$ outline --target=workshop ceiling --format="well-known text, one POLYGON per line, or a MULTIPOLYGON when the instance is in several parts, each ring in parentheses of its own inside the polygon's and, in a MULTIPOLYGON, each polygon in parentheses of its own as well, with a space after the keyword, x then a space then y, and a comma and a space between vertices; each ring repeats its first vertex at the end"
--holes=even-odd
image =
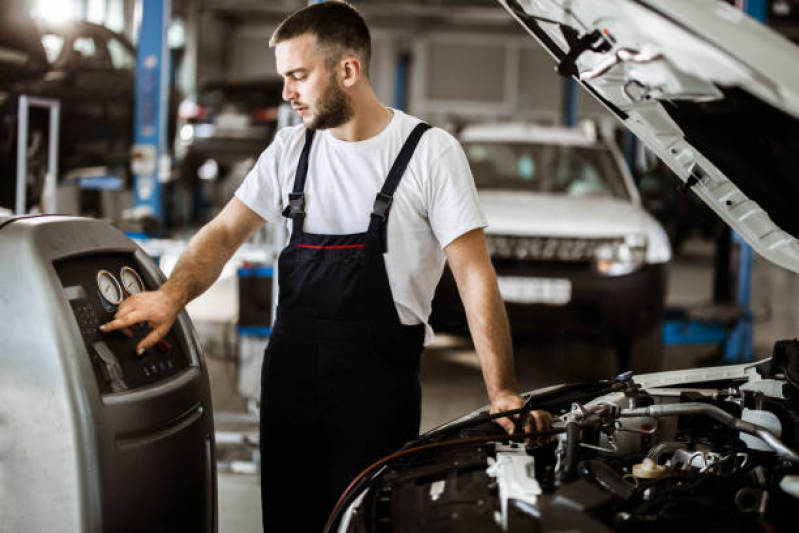
MULTIPOLYGON (((514 21, 499 4, 490 0, 357 0, 352 2, 373 27, 398 27, 427 28, 444 24, 465 27, 471 26, 484 28, 501 26, 514 27, 514 21)), ((212 12, 233 22, 279 22, 289 13, 309 4, 304 0, 200 0, 200 10, 212 12)))
MULTIPOLYGON (((513 20, 494 0, 352 0, 354 4, 364 16, 372 27, 399 28, 422 30, 446 26, 450 29, 495 31, 499 28, 515 27, 513 20)), ((210 12, 233 23, 277 23, 288 14, 308 4, 307 0, 178 0, 178 3, 192 4, 194 1, 201 11, 210 12)), ((768 0, 768 25, 795 42, 799 42, 799 0, 768 0)))

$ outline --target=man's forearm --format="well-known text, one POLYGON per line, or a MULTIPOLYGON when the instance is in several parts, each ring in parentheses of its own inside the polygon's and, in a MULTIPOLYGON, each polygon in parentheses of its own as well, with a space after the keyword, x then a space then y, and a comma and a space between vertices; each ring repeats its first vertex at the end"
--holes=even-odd
POLYGON ((469 327, 482 370, 489 398, 492 402, 499 397, 511 394, 517 394, 518 387, 515 376, 511 339, 506 312, 497 287, 495 275, 491 266, 469 274, 471 278, 464 283, 460 294, 466 310, 469 327))
POLYGON ((196 235, 192 238, 167 281, 162 287, 162 291, 170 295, 181 307, 200 295, 208 289, 216 280, 235 249, 226 239, 223 232, 217 231, 212 226, 206 226, 196 235))
POLYGON ((216 217, 202 228, 191 240, 175 267, 168 281, 160 289, 182 307, 208 289, 220 275, 224 266, 239 246, 265 222, 241 202, 235 196, 216 217))

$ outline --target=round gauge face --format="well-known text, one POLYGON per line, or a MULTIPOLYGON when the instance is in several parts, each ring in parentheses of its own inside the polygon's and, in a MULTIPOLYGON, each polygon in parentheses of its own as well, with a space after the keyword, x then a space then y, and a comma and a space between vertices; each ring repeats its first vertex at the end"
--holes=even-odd
POLYGON ((144 291, 144 285, 142 280, 138 273, 133 268, 126 266, 120 270, 120 280, 125 291, 130 295, 139 293, 144 291))
POLYGON ((124 298, 124 294, 120 285, 116 278, 111 273, 106 270, 99 270, 96 276, 98 287, 103 298, 112 305, 119 305, 124 298))

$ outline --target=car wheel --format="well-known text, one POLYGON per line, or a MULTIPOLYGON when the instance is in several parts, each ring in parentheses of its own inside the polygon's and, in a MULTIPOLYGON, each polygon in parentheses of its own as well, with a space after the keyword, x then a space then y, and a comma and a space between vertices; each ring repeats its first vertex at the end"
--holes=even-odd
POLYGON ((617 360, 619 373, 631 370, 636 373, 644 373, 660 371, 663 360, 663 322, 662 320, 628 338, 617 343, 617 360))

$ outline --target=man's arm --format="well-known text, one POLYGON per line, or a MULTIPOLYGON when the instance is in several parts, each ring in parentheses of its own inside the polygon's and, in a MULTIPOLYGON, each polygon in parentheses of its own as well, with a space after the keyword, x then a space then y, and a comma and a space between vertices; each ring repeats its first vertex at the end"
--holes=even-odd
MULTIPOLYGON (((491 412, 497 412, 520 408, 525 401, 519 396, 514 369, 512 347, 509 326, 504 305, 499 292, 495 272, 491 263, 482 229, 475 229, 459 237, 445 248, 448 262, 457 284, 459 293, 465 308, 469 327, 479 360, 491 405, 491 412)), ((542 411, 533 411, 532 416, 537 430, 549 428, 552 416, 542 411)), ((509 434, 515 429, 511 420, 504 418, 497 421, 509 434)))
POLYGON ((167 281, 157 291, 148 291, 130 296, 119 307, 114 320, 100 327, 103 332, 125 328, 138 323, 147 322, 152 330, 137 346, 138 353, 158 342, 170 329, 180 311, 187 303, 207 290, 219 276, 224 266, 233 254, 250 235, 263 225, 265 221, 234 196, 218 215, 192 238, 167 281))

